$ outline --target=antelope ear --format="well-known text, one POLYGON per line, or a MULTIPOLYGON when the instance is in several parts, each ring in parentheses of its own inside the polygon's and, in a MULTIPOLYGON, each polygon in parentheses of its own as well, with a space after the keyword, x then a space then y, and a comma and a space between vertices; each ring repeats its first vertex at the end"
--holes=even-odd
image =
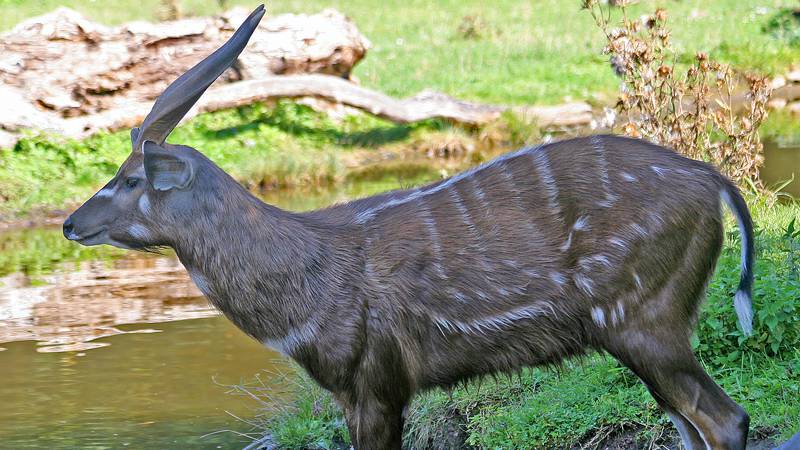
POLYGON ((190 185, 194 177, 194 168, 191 160, 172 151, 167 150, 152 141, 145 141, 143 145, 144 163, 145 174, 148 180, 154 189, 164 191, 172 189, 184 189, 190 185))

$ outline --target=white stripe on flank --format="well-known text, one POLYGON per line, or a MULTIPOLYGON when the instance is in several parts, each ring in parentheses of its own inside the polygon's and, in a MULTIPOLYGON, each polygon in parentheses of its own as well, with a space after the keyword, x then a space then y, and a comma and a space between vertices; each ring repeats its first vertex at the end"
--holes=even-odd
POLYGON ((579 273, 574 275, 573 279, 576 286, 589 296, 593 296, 594 282, 587 276, 581 273, 579 273))
POLYGON ((611 244, 621 248, 626 249, 628 248, 628 244, 626 242, 619 238, 614 237, 609 239, 608 242, 611 244))
POLYGON ((462 221, 467 228, 467 231, 472 243, 478 252, 478 258, 484 269, 489 270, 490 268, 485 259, 487 252, 487 250, 468 209, 465 206, 461 197, 455 189, 449 188, 448 192, 461 217, 462 221))
POLYGON ((637 223, 631 223, 630 227, 636 235, 643 238, 648 236, 648 233, 645 227, 637 223))
POLYGON ((571 230, 568 235, 567 239, 559 248, 562 252, 567 251, 571 245, 572 241, 573 233, 571 230))
MULTIPOLYGON (((514 182, 513 176, 509 171, 504 162, 500 164, 501 170, 501 174, 508 183, 508 189, 512 192, 514 200, 517 206, 523 212, 527 211, 525 205, 522 201, 522 197, 514 182)), ((529 236, 540 236, 541 234, 530 221, 526 219, 522 219, 524 225, 527 231, 529 236)))
POLYGON ((559 272, 551 272, 549 276, 551 280, 555 283, 560 287, 566 282, 566 277, 562 274, 559 272))
POLYGON ((551 210, 555 212, 558 217, 562 217, 558 201, 558 189, 556 184, 550 167, 549 160, 544 150, 537 151, 533 151, 529 154, 533 159, 535 168, 544 187, 547 195, 548 205, 551 210))
POLYGON ((435 220, 432 215, 430 210, 423 200, 421 201, 419 211, 422 221, 427 230, 430 241, 430 245, 434 260, 433 265, 438 275, 443 279, 449 279, 442 263, 443 259, 441 242, 435 220))
MULTIPOLYGON (((396 206, 408 203, 415 200, 443 190, 457 182, 471 176, 476 173, 519 156, 529 153, 542 153, 537 148, 524 148, 517 151, 505 154, 489 162, 484 164, 460 173, 430 188, 417 190, 402 198, 393 199, 383 204, 367 210, 359 212, 355 217, 357 223, 364 223, 374 218, 377 213, 383 210, 396 206)), ((481 199, 481 194, 475 193, 481 199)))
POLYGON ((610 207, 618 198, 612 191, 608 174, 608 170, 604 144, 599 136, 594 135, 590 137, 590 142, 595 152, 596 158, 605 199, 597 203, 600 207, 610 207))
POLYGON ((625 316, 624 304, 623 303, 621 299, 617 304, 618 313, 619 315, 620 321, 624 320, 625 316))
POLYGON ((593 307, 591 311, 591 315, 593 320, 595 324, 601 327, 605 327, 606 325, 605 318, 605 314, 602 308, 598 307, 593 307))
POLYGON ((316 336, 319 330, 317 323, 312 319, 310 319, 298 327, 290 329, 288 333, 282 337, 267 339, 263 341, 263 344, 278 351, 287 356, 291 356, 300 346, 311 342, 316 336))
POLYGON ((635 272, 634 273, 633 271, 632 276, 637 287, 640 291, 644 289, 642 281, 639 275, 635 272))
POLYGON ((600 254, 595 255, 583 257, 578 260, 578 264, 583 270, 587 270, 591 268, 595 263, 603 265, 607 267, 611 267, 612 265, 610 259, 606 255, 600 254))
POLYGON ((435 324, 442 334, 451 333, 456 333, 481 334, 492 331, 501 331, 505 328, 514 324, 519 321, 549 315, 556 315, 555 310, 552 304, 548 302, 542 302, 542 305, 530 305, 521 307, 495 316, 468 321, 454 320, 438 317, 433 320, 435 324))

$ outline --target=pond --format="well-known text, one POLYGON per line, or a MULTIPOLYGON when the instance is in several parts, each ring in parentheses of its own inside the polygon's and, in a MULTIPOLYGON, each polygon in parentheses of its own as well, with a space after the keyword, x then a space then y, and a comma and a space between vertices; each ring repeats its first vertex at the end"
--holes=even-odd
MULTIPOLYGON (((273 375, 293 370, 287 360, 245 336, 209 306, 174 255, 149 255, 98 247, 85 248, 64 240, 58 227, 0 232, 0 400, 0 448, 94 449, 147 448, 239 448, 249 441, 229 430, 248 431, 248 426, 234 417, 252 418, 257 403, 240 395, 230 395, 228 385, 250 381, 258 375, 269 384, 273 375)), ((291 210, 304 210, 395 187, 395 180, 347 186, 339 190, 309 193, 300 191, 276 194, 265 200, 291 210)))
POLYGON ((774 188, 790 180, 794 180, 784 187, 781 191, 800 199, 800 143, 792 142, 771 141, 765 143, 764 150, 764 165, 761 170, 761 176, 767 186, 774 188))

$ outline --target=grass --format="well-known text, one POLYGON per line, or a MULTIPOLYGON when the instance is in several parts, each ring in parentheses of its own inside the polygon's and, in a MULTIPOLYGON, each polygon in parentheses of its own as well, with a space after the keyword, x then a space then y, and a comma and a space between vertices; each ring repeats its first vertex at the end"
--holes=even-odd
MULTIPOLYGON (((413 140, 420 134, 442 126, 434 122, 425 122, 408 126, 399 126, 364 115, 349 117, 339 122, 332 122, 326 115, 315 112, 308 107, 281 101, 274 109, 261 104, 204 115, 179 128, 171 135, 170 140, 198 148, 238 180, 252 189, 321 186, 329 185, 346 178, 345 161, 355 150, 369 150, 403 140, 413 140)), ((23 139, 12 149, 0 149, 0 219, 11 219, 40 211, 47 211, 71 206, 83 201, 113 176, 130 151, 130 141, 126 132, 101 134, 83 141, 70 140, 55 136, 40 136, 23 139)))
MULTIPOLYGON (((409 410, 405 436, 405 448, 569 448, 582 445, 593 449, 607 438, 627 432, 641 448, 669 444, 676 435, 673 427, 635 376, 611 358, 596 354, 580 361, 569 361, 563 370, 529 369, 509 379, 502 376, 448 392, 433 391, 418 397, 409 410)), ((786 233, 793 218, 800 223, 800 204, 770 204, 751 198, 757 229, 758 260, 755 289, 755 335, 747 340, 737 329, 731 298, 739 275, 739 252, 738 233, 730 222, 727 241, 703 308, 695 345, 696 352, 715 380, 751 414, 753 436, 786 439, 800 429, 800 258, 800 232, 789 238, 786 233)), ((307 379, 293 380, 295 402, 278 406, 269 403, 270 412, 259 417, 258 428, 271 434, 281 449, 346 448, 347 435, 341 414, 326 394, 307 379)))
MULTIPOLYGON (((397 96, 409 96, 427 88, 436 89, 461 98, 512 104, 554 103, 569 99, 589 99, 614 93, 618 83, 601 51, 603 40, 588 14, 579 9, 579 0, 539 0, 535 2, 504 0, 485 2, 477 0, 404 1, 392 0, 377 3, 373 0, 274 0, 266 2, 269 13, 314 13, 328 7, 336 8, 352 18, 360 31, 372 41, 373 47, 353 74, 367 86, 397 96)), ((685 2, 644 0, 630 8, 635 15, 651 12, 657 7, 668 8, 675 46, 688 57, 696 51, 703 51, 720 60, 743 68, 775 73, 783 71, 791 62, 800 60, 800 47, 774 33, 770 24, 784 9, 797 6, 794 0, 717 0, 705 2, 685 2)), ((102 23, 115 24, 134 19, 155 20, 158 12, 157 0, 130 2, 119 0, 103 0, 102 4, 93 0, 0 0, 0 29, 8 29, 25 18, 52 10, 59 5, 71 7, 102 23)), ((219 11, 219 3, 211 0, 183 0, 183 11, 190 15, 209 15, 219 11)), ((227 4, 251 7, 259 2, 252 0, 232 0, 227 4)))

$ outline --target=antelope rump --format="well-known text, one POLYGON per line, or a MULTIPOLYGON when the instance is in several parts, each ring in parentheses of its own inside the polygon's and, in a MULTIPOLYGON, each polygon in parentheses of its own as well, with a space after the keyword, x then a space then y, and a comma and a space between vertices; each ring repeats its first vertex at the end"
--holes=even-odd
POLYGON ((742 275, 734 303, 744 332, 751 331, 751 294, 754 258, 752 224, 747 207, 736 187, 712 167, 645 141, 605 135, 567 140, 513 152, 448 179, 414 189, 394 191, 306 213, 287 212, 261 202, 196 149, 164 143, 168 135, 205 90, 239 55, 265 12, 257 8, 225 45, 173 82, 157 100, 142 125, 131 132, 132 152, 113 179, 64 222, 64 236, 85 245, 107 244, 133 250, 172 247, 198 287, 216 307, 248 335, 296 360, 341 405, 356 449, 400 449, 404 409, 415 393, 490 374, 549 364, 589 351, 606 351, 638 375, 677 428, 687 449, 745 449, 749 417, 705 372, 691 350, 690 338, 723 242, 722 202, 727 204, 737 218, 742 237, 742 275))

